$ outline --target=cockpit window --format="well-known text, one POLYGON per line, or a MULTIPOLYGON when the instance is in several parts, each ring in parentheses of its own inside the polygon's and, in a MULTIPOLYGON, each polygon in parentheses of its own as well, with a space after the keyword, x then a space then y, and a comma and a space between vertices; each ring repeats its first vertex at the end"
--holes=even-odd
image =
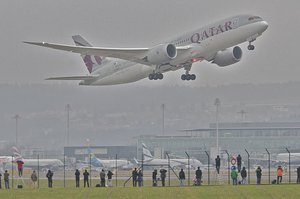
POLYGON ((259 19, 262 19, 260 17, 256 16, 251 16, 251 18, 250 16, 248 20, 251 21, 259 19))

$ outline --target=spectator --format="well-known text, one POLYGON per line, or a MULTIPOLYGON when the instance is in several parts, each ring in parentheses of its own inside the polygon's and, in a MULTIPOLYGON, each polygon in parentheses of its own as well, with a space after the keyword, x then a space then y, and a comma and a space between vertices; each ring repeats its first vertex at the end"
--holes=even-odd
POLYGON ((77 168, 75 172, 75 176, 76 186, 77 188, 80 187, 80 172, 77 168))
POLYGON ((86 169, 83 174, 84 178, 84 187, 86 187, 86 184, 88 188, 89 186, 89 171, 88 173, 86 169))
POLYGON ((137 185, 137 177, 138 175, 137 168, 134 168, 134 170, 132 172, 133 186, 134 187, 138 186, 137 185))
POLYGON ((138 180, 137 178, 138 184, 138 185, 140 188, 143 184, 143 174, 142 170, 139 170, 138 175, 138 180))
POLYGON ((196 185, 199 186, 201 185, 202 173, 201 169, 200 168, 199 166, 198 169, 196 171, 196 185))
POLYGON ((31 175, 31 178, 33 186, 33 188, 36 188, 37 176, 35 171, 35 169, 31 175))
POLYGON ((102 169, 102 171, 100 173, 100 185, 101 187, 105 187, 105 179, 106 175, 104 171, 104 169, 102 169))
POLYGON ((23 171, 23 166, 24 162, 22 160, 18 160, 17 162, 18 168, 18 173, 19 177, 22 177, 23 171))
POLYGON ((160 175, 162 183, 163 188, 165 185, 165 180, 167 171, 165 169, 161 169, 160 171, 160 175))
POLYGON ((261 184, 262 170, 259 165, 257 169, 256 169, 257 183, 259 186, 261 184))
POLYGON ((278 166, 277 171, 277 184, 280 184, 282 182, 283 170, 281 166, 278 166))
POLYGON ((46 176, 48 179, 48 187, 51 188, 52 188, 52 185, 53 181, 52 180, 53 176, 53 172, 50 170, 49 169, 46 175, 46 176))
POLYGON ((182 168, 181 171, 179 173, 180 186, 184 186, 185 176, 185 174, 182 168))
POLYGON ((7 170, 5 170, 4 177, 5 188, 8 189, 9 189, 9 174, 7 170))
POLYGON ((108 186, 111 187, 112 187, 112 179, 113 173, 109 170, 107 174, 108 180, 108 186))
POLYGON ((152 179, 153 185, 152 183, 153 187, 157 186, 157 170, 155 169, 152 173, 152 179))
POLYGON ((242 179, 241 184, 245 185, 246 184, 247 172, 244 166, 243 169, 241 171, 241 175, 242 179))
POLYGON ((220 171, 220 163, 221 161, 219 155, 217 155, 217 159, 216 157, 215 161, 216 168, 218 175, 220 171))
POLYGON ((297 170, 297 184, 300 184, 300 167, 298 167, 297 170))
POLYGON ((233 185, 237 185, 237 181, 238 171, 237 173, 236 168, 233 168, 231 171, 231 176, 233 183, 233 185))
POLYGON ((0 189, 2 189, 2 181, 1 176, 2 178, 2 174, 0 172, 0 189))
POLYGON ((240 154, 237 156, 237 161, 238 173, 240 173, 241 169, 242 162, 242 158, 240 154))

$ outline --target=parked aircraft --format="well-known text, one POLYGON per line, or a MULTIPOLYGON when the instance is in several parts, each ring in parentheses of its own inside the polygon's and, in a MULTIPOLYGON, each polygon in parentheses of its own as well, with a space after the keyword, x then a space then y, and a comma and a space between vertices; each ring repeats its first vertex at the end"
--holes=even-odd
POLYGON ((136 163, 139 165, 143 164, 145 166, 168 166, 170 161, 170 165, 172 168, 177 167, 188 167, 189 164, 191 168, 204 167, 204 165, 198 160, 194 158, 190 158, 189 160, 185 158, 181 158, 173 159, 175 158, 170 158, 170 160, 167 159, 158 159, 153 157, 150 151, 144 143, 142 143, 143 149, 143 157, 144 157, 143 161, 139 161, 135 159, 136 163))
POLYGON ((49 80, 81 80, 79 85, 111 85, 128 83, 137 81, 147 77, 151 80, 160 80, 164 77, 163 73, 184 69, 185 73, 181 75, 181 80, 196 80, 196 75, 190 73, 193 63, 204 60, 216 64, 221 67, 229 66, 238 62, 242 59, 242 48, 235 46, 245 42, 249 43, 248 50, 254 50, 253 42, 268 28, 268 23, 259 16, 249 15, 234 16, 186 33, 150 48, 113 48, 93 47, 79 35, 73 36, 76 46, 41 42, 26 42, 24 43, 77 53, 80 53, 89 72, 88 76, 76 76, 49 78, 49 80))

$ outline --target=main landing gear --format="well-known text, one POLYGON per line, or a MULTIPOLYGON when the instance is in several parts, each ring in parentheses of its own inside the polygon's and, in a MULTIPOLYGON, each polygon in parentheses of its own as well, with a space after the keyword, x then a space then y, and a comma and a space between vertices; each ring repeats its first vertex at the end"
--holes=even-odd
POLYGON ((248 50, 252 51, 256 48, 254 47, 256 46, 252 45, 252 42, 256 40, 257 39, 252 39, 254 40, 249 41, 248 50))
POLYGON ((185 66, 184 68, 186 72, 185 74, 181 75, 181 79, 184 81, 187 80, 187 81, 191 80, 195 80, 196 79, 196 75, 194 74, 189 74, 190 69, 191 71, 191 66, 193 65, 187 65, 189 66, 185 66))
POLYGON ((151 73, 151 75, 150 73, 148 77, 149 79, 150 80, 162 80, 164 76, 163 75, 162 73, 151 73))

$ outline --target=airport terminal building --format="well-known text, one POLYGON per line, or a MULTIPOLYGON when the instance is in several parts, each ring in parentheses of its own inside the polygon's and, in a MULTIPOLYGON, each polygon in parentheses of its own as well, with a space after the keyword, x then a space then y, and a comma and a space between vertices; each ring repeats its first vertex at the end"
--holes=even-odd
MULTIPOLYGON (((245 154, 245 149, 252 154, 259 154, 266 153, 266 147, 270 153, 274 153, 286 152, 286 147, 292 152, 300 152, 300 122, 286 123, 281 122, 275 123, 269 123, 265 122, 261 123, 241 122, 243 123, 219 123, 218 133, 219 131, 219 146, 221 151, 227 150, 228 153, 233 154, 245 154)), ((205 151, 210 152, 215 149, 216 151, 216 141, 217 135, 215 122, 207 128, 188 130, 181 131, 184 136, 142 136, 138 138, 137 145, 139 157, 141 155, 142 147, 142 143, 145 143, 152 153, 157 157, 161 157, 165 158, 165 152, 183 157, 187 157, 185 153, 186 152, 191 156, 201 159, 205 159, 206 157, 205 151)))

